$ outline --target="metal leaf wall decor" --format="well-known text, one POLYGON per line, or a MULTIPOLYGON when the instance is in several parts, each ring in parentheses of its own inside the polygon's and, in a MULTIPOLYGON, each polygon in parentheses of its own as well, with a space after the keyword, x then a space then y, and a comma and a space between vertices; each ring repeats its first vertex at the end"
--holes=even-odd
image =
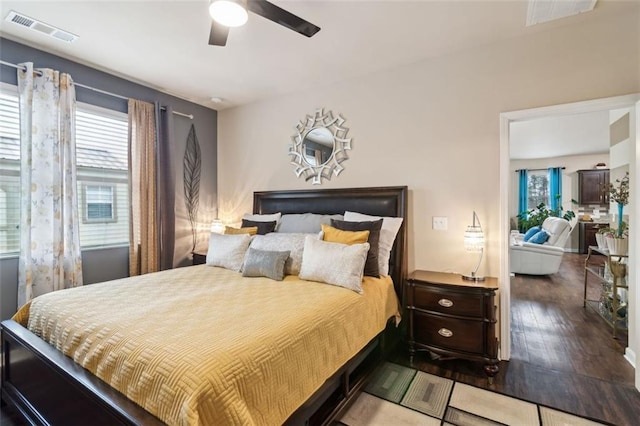
POLYGON ((183 162, 183 176, 185 201, 191 227, 193 244, 192 251, 195 250, 197 239, 197 220, 199 203, 201 168, 201 153, 199 143, 196 134, 194 125, 192 124, 188 135, 183 162))

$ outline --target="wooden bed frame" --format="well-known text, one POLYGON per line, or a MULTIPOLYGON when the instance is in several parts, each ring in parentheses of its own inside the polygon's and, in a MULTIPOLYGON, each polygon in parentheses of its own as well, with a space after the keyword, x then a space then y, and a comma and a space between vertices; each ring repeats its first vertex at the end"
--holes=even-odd
MULTIPOLYGON (((14 321, 2 321, 1 339, 2 345, 1 394, 3 404, 11 404, 32 424, 98 425, 103 424, 156 425, 162 422, 31 332, 14 321)), ((390 262, 390 271, 399 299, 403 299, 403 284, 406 274, 407 187, 364 188, 254 192, 254 213, 299 213, 342 214, 347 210, 373 215, 401 217, 405 219, 396 239, 390 262)), ((286 424, 328 424, 345 409, 358 393, 370 372, 390 345, 388 340, 397 338, 395 327, 388 325, 387 329, 375 338, 357 355, 340 369, 287 420, 286 424)))

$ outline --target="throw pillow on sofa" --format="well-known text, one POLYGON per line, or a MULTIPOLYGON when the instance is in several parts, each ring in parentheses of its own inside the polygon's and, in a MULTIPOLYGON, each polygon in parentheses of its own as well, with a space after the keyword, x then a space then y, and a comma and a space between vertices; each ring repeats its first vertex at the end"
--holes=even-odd
POLYGON ((550 235, 545 231, 541 230, 535 234, 530 238, 528 242, 530 243, 539 244, 543 244, 548 240, 550 235))
POLYGON ((531 228, 524 234, 524 239, 523 237, 524 242, 529 242, 529 241, 534 235, 540 231, 541 231, 541 227, 539 226, 535 226, 531 228))

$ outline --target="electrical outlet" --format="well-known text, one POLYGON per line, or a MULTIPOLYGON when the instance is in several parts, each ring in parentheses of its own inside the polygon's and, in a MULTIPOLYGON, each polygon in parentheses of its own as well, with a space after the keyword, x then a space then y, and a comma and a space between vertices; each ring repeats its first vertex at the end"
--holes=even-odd
POLYGON ((448 222, 447 217, 434 217, 436 216, 432 217, 432 229, 435 230, 446 231, 448 228, 448 222))

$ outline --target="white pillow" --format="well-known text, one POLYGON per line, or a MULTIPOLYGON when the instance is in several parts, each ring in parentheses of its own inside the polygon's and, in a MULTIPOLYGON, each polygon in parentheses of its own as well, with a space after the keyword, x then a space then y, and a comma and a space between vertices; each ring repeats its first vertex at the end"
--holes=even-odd
POLYGON ((252 221, 261 222, 271 222, 275 221, 277 226, 279 221, 281 217, 281 213, 279 211, 278 213, 270 214, 244 214, 243 219, 252 221))
POLYGON ((252 238, 249 234, 229 235, 224 235, 215 233, 211 233, 210 237, 209 246, 206 258, 206 264, 210 266, 217 266, 236 271, 240 271, 243 263, 244 257, 252 238))
POLYGON ((343 287, 357 292, 361 294, 363 273, 369 247, 369 243, 349 245, 318 240, 316 236, 310 235, 305 238, 304 249, 301 268, 299 275, 300 279, 322 282, 343 287))
POLYGON ((289 251, 290 255, 285 264, 285 275, 299 275, 302 259, 306 235, 311 235, 317 239, 319 234, 281 233, 269 233, 264 235, 256 235, 251 243, 251 247, 255 249, 267 251, 289 251))
POLYGON ((371 221, 381 219, 383 219, 382 227, 380 232, 378 257, 379 267, 379 271, 381 275, 389 275, 389 263, 391 251, 397 234, 403 222, 403 218, 395 217, 380 217, 367 215, 355 212, 346 211, 344 215, 344 220, 351 222, 371 221))

